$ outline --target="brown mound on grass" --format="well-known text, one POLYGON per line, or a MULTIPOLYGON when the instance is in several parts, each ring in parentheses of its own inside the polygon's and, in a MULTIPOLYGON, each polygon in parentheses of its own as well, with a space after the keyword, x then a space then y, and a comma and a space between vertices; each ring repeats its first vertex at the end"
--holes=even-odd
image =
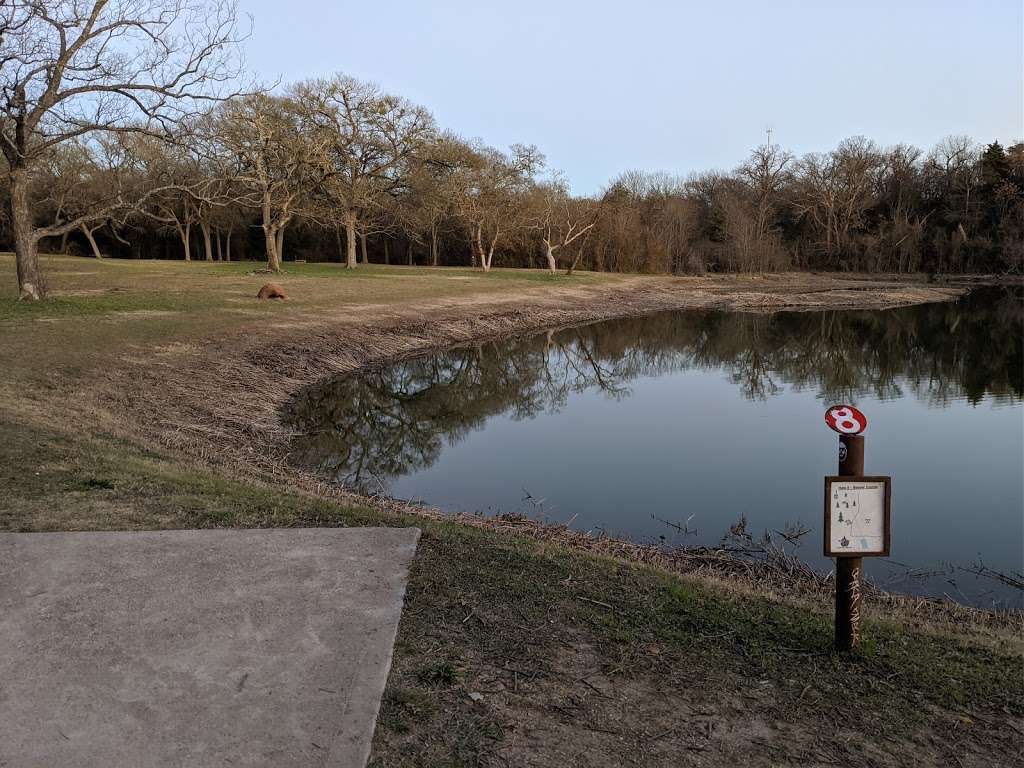
POLYGON ((257 298, 261 300, 270 299, 288 299, 282 287, 275 283, 266 283, 260 290, 257 296, 257 298))

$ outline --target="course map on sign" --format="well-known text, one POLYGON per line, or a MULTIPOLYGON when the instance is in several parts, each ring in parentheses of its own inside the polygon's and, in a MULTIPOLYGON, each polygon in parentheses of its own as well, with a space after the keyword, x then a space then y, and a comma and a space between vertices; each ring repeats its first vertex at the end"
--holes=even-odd
POLYGON ((885 549, 884 531, 885 503, 885 483, 877 481, 832 481, 830 488, 830 546, 832 552, 869 553, 882 553, 885 549))

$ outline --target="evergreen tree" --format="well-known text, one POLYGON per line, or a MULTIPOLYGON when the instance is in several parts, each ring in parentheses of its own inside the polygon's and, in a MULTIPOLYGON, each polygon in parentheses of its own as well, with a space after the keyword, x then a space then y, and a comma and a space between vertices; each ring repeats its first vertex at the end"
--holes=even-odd
POLYGON ((993 190, 1010 176, 1010 167, 1006 152, 997 140, 986 146, 981 158, 981 169, 982 183, 986 190, 993 190))

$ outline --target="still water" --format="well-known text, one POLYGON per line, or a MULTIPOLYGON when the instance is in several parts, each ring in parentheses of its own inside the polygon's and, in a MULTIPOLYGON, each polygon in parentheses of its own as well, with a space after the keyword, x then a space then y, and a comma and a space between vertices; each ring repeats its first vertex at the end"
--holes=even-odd
POLYGON ((287 413, 298 434, 293 444, 292 460, 360 490, 419 500, 447 509, 492 514, 514 512, 665 546, 715 544, 742 517, 752 534, 808 528, 795 552, 824 572, 832 564, 821 556, 823 475, 835 473, 838 440, 822 421, 827 405, 849 401, 868 415, 865 472, 893 476, 893 556, 864 560, 869 577, 890 588, 986 606, 1023 607, 1021 592, 993 578, 978 578, 962 568, 980 565, 1017 576, 1024 567, 1024 352, 1022 348, 1024 297, 1019 289, 979 289, 957 302, 882 311, 791 312, 768 315, 728 312, 675 312, 602 323, 457 349, 351 377, 328 380, 297 395, 287 413))

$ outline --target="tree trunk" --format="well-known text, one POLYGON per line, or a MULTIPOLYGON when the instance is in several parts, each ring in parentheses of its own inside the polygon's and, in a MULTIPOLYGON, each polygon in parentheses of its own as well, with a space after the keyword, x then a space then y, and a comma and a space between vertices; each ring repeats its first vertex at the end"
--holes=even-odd
POLYGON ((493 257, 497 240, 497 235, 489 242, 488 250, 484 253, 482 242, 478 240, 480 243, 480 255, 482 270, 489 273, 493 262, 493 257))
POLYGON ((264 226, 265 238, 265 244, 267 255, 267 270, 277 273, 281 271, 279 254, 277 250, 277 233, 272 226, 264 226))
POLYGON ((205 260, 209 262, 213 260, 213 256, 210 226, 206 221, 200 221, 200 226, 203 238, 205 260))
POLYGON ((264 192, 262 203, 262 226, 265 236, 265 247, 267 258, 267 269, 272 272, 276 273, 281 271, 280 256, 277 246, 277 229, 274 224, 272 218, 272 210, 269 192, 264 192))
POLYGON ((436 224, 432 224, 431 229, 431 265, 436 268, 439 264, 439 260, 437 238, 437 228, 436 224))
POLYGON ((353 269, 357 267, 356 254, 356 232, 357 218, 354 213, 347 213, 345 218, 346 236, 346 268, 353 269))
POLYGON ((92 232, 88 225, 84 224, 80 226, 80 230, 85 236, 90 245, 93 254, 96 259, 101 259, 102 255, 94 238, 92 232))
POLYGON ((60 252, 61 254, 66 255, 67 253, 67 242, 69 233, 66 232, 61 235, 60 252))
POLYGON ((407 242, 407 262, 408 266, 413 266, 413 242, 410 238, 407 242))
POLYGON ((225 260, 229 262, 231 261, 231 241, 233 230, 232 226, 228 231, 226 238, 225 249, 225 260))
POLYGON ((337 251, 339 260, 343 261, 345 257, 344 251, 342 247, 341 234, 341 229, 339 226, 335 226, 334 231, 337 251))
POLYGON ((283 262, 284 250, 284 243, 285 225, 283 224, 278 227, 276 235, 276 251, 279 268, 281 263, 283 262))
POLYGON ((217 261, 223 261, 223 252, 221 232, 219 228, 216 228, 215 231, 216 251, 216 255, 217 261))
POLYGON ((359 237, 360 239, 360 264, 368 264, 367 249, 367 235, 364 233, 360 233, 359 237))
POLYGON ((476 266, 475 261, 479 258, 481 267, 485 272, 489 271, 490 265, 486 262, 482 242, 482 227, 477 224, 475 235, 475 247, 473 260, 474 262, 473 266, 476 266))
POLYGON ((189 223, 183 227, 179 225, 178 227, 179 235, 182 241, 184 253, 184 258, 186 262, 191 262, 191 249, 190 236, 191 224, 189 223))
POLYGON ((572 276, 584 257, 584 252, 586 245, 586 239, 585 239, 576 256, 570 263, 567 269, 566 276, 572 276))
POLYGON ((557 268, 556 260, 554 254, 554 249, 549 242, 545 241, 545 253, 548 265, 548 270, 553 274, 556 272, 557 268))
POLYGON ((390 262, 390 255, 389 240, 386 236, 383 243, 384 251, 384 264, 389 266, 390 262))
POLYGON ((19 300, 34 301, 44 298, 46 293, 38 261, 38 241, 34 232, 32 213, 29 202, 29 184, 25 168, 11 170, 9 175, 10 189, 10 213, 15 243, 16 266, 19 294, 19 300))

